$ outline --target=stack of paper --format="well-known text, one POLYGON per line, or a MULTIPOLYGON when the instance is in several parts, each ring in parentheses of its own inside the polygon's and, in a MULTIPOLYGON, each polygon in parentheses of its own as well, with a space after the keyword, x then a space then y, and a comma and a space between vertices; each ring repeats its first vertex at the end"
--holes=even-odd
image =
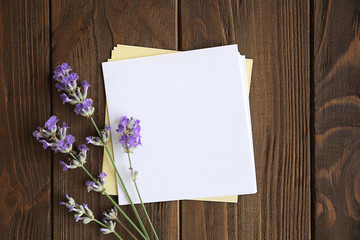
MULTIPOLYGON (((212 199, 219 201, 227 201, 236 202, 236 195, 255 193, 256 187, 252 140, 245 65, 245 58, 238 53, 235 45, 176 53, 172 51, 126 46, 121 45, 113 51, 112 60, 138 57, 134 59, 103 63, 103 71, 112 132, 115 162, 133 199, 138 202, 130 176, 126 156, 118 140, 119 136, 114 131, 122 114, 141 119, 143 147, 137 148, 132 156, 134 166, 139 172, 138 183, 144 202, 152 202, 235 195, 234 197, 212 199), (166 54, 150 57, 142 57, 156 54, 166 54)), ((129 204, 120 187, 119 187, 119 204, 129 204)), ((115 193, 111 187, 115 181, 108 178, 107 191, 115 193)), ((104 170, 111 176, 108 167, 108 160, 104 158, 104 170)))

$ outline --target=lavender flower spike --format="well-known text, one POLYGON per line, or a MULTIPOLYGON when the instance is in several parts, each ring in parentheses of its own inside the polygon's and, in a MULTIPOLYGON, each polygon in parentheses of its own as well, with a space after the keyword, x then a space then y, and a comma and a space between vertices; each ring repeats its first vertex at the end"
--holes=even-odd
POLYGON ((98 137, 92 136, 88 136, 90 137, 86 137, 86 142, 87 144, 91 144, 97 146, 103 146, 103 144, 100 138, 98 137))
POLYGON ((62 99, 63 104, 68 103, 72 105, 76 105, 74 110, 77 115, 79 114, 83 116, 88 118, 92 117, 94 111, 94 107, 92 105, 92 100, 87 97, 88 88, 92 86, 85 80, 81 82, 81 87, 78 87, 77 82, 79 76, 75 73, 70 73, 71 67, 67 63, 63 63, 63 64, 56 67, 53 78, 56 82, 55 86, 59 92, 64 92, 60 95, 61 101, 62 99))
POLYGON ((90 136, 86 138, 87 144, 92 144, 96 146, 103 146, 109 141, 110 137, 110 130, 111 128, 105 124, 105 128, 100 131, 101 133, 101 138, 96 136, 90 136))
POLYGON ((140 120, 135 120, 132 118, 129 119, 127 116, 123 116, 120 120, 117 131, 120 135, 121 136, 119 141, 123 146, 125 150, 126 153, 132 152, 133 149, 142 144, 141 142, 141 138, 140 131, 141 131, 140 120))
POLYGON ((57 146, 57 150, 63 153, 67 153, 71 152, 72 148, 72 144, 75 142, 75 138, 71 135, 69 134, 64 137, 64 139, 58 141, 57 146))
POLYGON ((66 162, 60 161, 61 166, 62 164, 62 169, 63 171, 67 171, 69 169, 74 169, 83 166, 86 162, 86 156, 88 149, 85 144, 83 144, 77 146, 78 151, 73 151, 73 153, 76 158, 77 159, 71 158, 68 159, 69 164, 64 163, 66 162))
POLYGON ((91 99, 86 99, 82 102, 77 104, 74 110, 77 116, 79 114, 85 117, 91 118, 93 114, 94 110, 94 107, 92 107, 92 103, 93 103, 91 99))
POLYGON ((58 66, 56 66, 54 73, 53 79, 57 81, 61 81, 64 76, 68 76, 69 75, 69 71, 71 71, 71 66, 70 66, 66 63, 64 63, 58 66))
POLYGON ((92 211, 88 208, 88 205, 84 203, 85 204, 80 205, 77 203, 76 203, 74 199, 70 197, 66 194, 67 202, 60 202, 60 205, 64 205, 68 208, 70 212, 72 211, 77 212, 74 214, 74 218, 76 222, 81 221, 83 221, 84 224, 87 224, 94 220, 95 218, 92 211))
POLYGON ((109 221, 118 219, 118 211, 116 207, 113 207, 113 208, 108 211, 109 212, 104 211, 103 214, 105 216, 106 220, 108 220, 109 221))
POLYGON ((39 142, 43 144, 44 149, 47 149, 49 146, 56 154, 57 152, 64 153, 71 153, 76 158, 69 158, 67 163, 60 161, 61 166, 63 171, 67 171, 69 169, 74 169, 83 166, 86 162, 86 154, 89 149, 83 144, 77 146, 77 150, 73 150, 73 146, 75 139, 71 134, 67 134, 67 130, 68 128, 65 122, 61 127, 55 124, 59 121, 56 116, 52 116, 45 124, 45 127, 41 128, 41 127, 34 131, 33 134, 39 142))
POLYGON ((102 194, 104 194, 105 190, 105 178, 107 175, 103 172, 99 174, 99 179, 94 182, 89 180, 85 184, 89 193, 91 191, 100 192, 102 194))
POLYGON ((105 219, 103 219, 103 221, 107 226, 107 228, 101 228, 100 231, 104 234, 109 234, 115 232, 115 225, 117 224, 112 221, 108 221, 105 219))
POLYGON ((72 148, 72 144, 75 142, 75 138, 71 135, 66 135, 66 131, 68 127, 67 127, 65 123, 64 122, 62 127, 61 127, 55 124, 60 120, 55 116, 51 116, 47 122, 46 122, 44 127, 38 127, 38 129, 33 132, 33 136, 41 143, 43 144, 44 149, 48 148, 49 147, 55 152, 67 153, 71 152, 72 148))

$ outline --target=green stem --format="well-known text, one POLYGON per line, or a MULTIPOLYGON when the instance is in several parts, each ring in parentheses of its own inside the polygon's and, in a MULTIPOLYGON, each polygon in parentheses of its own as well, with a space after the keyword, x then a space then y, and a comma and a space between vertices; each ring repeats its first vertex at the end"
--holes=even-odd
POLYGON ((100 225, 106 228, 110 228, 108 226, 96 219, 93 219, 93 221, 94 221, 100 225))
MULTIPOLYGON (((96 219, 94 219, 92 220, 98 223, 98 224, 108 229, 109 229, 109 227, 96 219)), ((121 240, 123 240, 117 233, 116 231, 111 232, 113 233, 121 240)))
POLYGON ((133 237, 133 239, 138 240, 135 235, 132 234, 130 230, 126 227, 124 223, 123 223, 117 218, 114 220, 119 223, 128 233, 129 235, 133 237))
MULTIPOLYGON (((137 185, 136 180, 137 179, 133 179, 134 184, 140 201, 146 216, 148 221, 149 222, 153 232, 157 240, 159 240, 158 236, 157 235, 156 231, 149 216, 145 206, 141 197, 140 192, 137 185)), ((127 151, 130 166, 131 172, 132 170, 132 165, 129 151, 127 151)))
MULTIPOLYGON (((129 194, 125 185, 118 171, 114 161, 110 152, 105 142, 103 142, 104 147, 111 161, 117 175, 123 188, 130 203, 133 210, 140 225, 142 229, 144 234, 146 235, 147 239, 150 239, 148 234, 142 221, 129 194)), ((101 140, 102 138, 100 131, 97 126, 93 118, 92 117, 90 118, 100 138, 101 140)))
MULTIPOLYGON (((108 196, 107 197, 114 205, 120 212, 130 223, 136 230, 144 239, 148 239, 147 238, 133 222, 120 207, 108 194, 105 190, 104 193, 104 195, 108 196)), ((81 166, 82 168, 93 181, 95 182, 97 181, 87 169, 82 165, 81 166)), ((76 161, 77 159, 75 155, 74 155, 70 152, 70 154, 76 161)))
POLYGON ((120 239, 122 240, 122 238, 117 234, 118 233, 114 231, 113 233, 120 239))

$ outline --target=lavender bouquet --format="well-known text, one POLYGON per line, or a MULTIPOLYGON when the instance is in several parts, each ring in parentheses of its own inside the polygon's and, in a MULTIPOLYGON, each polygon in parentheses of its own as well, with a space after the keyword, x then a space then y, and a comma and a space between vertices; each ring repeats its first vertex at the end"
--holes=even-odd
MULTIPOLYGON (((150 239, 149 235, 144 226, 144 225, 123 181, 107 146, 110 136, 110 126, 105 125, 104 129, 100 130, 93 118, 95 109, 92 105, 93 101, 89 98, 87 98, 88 88, 91 87, 85 80, 81 82, 81 87, 78 86, 77 81, 79 78, 76 73, 71 73, 71 68, 66 62, 56 67, 53 78, 56 82, 55 86, 61 94, 60 97, 63 103, 68 103, 75 106, 74 111, 77 114, 90 119, 99 136, 90 136, 86 138, 87 144, 104 147, 111 161, 120 182, 129 201, 140 226, 141 231, 137 226, 126 214, 116 202, 110 197, 105 188, 105 183, 106 173, 100 173, 97 179, 85 168, 86 159, 86 155, 89 148, 84 144, 77 145, 76 149, 72 147, 75 142, 75 137, 67 132, 69 128, 65 122, 61 127, 56 123, 60 120, 55 116, 51 116, 44 126, 37 129, 33 132, 33 136, 43 145, 44 149, 49 148, 56 153, 63 153, 69 156, 66 162, 60 161, 63 171, 71 169, 82 168, 91 179, 85 183, 87 190, 97 192, 107 197, 114 204, 114 208, 108 211, 103 212, 105 218, 101 221, 96 219, 87 204, 79 204, 72 198, 66 194, 67 202, 60 202, 60 204, 65 206, 71 211, 75 212, 74 218, 76 222, 81 221, 85 224, 94 222, 102 226, 100 230, 103 234, 108 234, 112 233, 120 239, 122 239, 115 229, 116 221, 121 226, 135 239, 137 239, 133 233, 117 218, 119 211, 131 225, 140 235, 144 239, 150 239)), ((120 141, 129 160, 129 167, 136 191, 147 219, 150 225, 156 239, 159 239, 153 226, 141 197, 139 189, 136 182, 138 172, 134 171, 130 155, 136 147, 142 144, 140 133, 141 128, 139 120, 124 116, 120 119, 117 131, 120 135, 120 141)))

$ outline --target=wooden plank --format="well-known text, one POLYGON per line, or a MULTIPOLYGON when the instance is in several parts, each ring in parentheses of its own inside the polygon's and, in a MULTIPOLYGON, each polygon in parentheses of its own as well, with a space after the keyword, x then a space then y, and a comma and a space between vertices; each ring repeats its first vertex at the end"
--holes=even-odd
POLYGON ((50 114, 51 100, 50 95, 49 68, 50 45, 49 36, 49 12, 47 1, 37 0, 29 4, 25 1, 1 1, 0 6, 0 120, 0 151, 1 155, 0 168, 0 207, 1 211, 0 224, 0 239, 51 239, 51 233, 51 156, 50 152, 43 151, 42 147, 31 134, 38 126, 44 124, 50 114))
POLYGON ((313 200, 314 222, 314 239, 360 239, 360 233, 360 146, 360 101, 359 97, 360 89, 360 51, 360 8, 359 1, 354 0, 336 1, 318 0, 314 2, 313 25, 314 44, 313 42, 314 86, 315 87, 313 108, 314 116, 314 129, 315 159, 313 177, 314 181, 313 188, 314 196, 313 200))
POLYGON ((243 198, 239 210, 239 238, 278 239, 309 239, 311 235, 311 219, 310 154, 311 150, 310 141, 310 6, 309 1, 267 1, 259 2, 247 1, 241 2, 233 1, 237 38, 241 51, 254 60, 254 69, 252 80, 250 99, 258 183, 258 195, 243 198))
MULTIPOLYGON (((113 46, 119 43, 162 48, 177 49, 177 34, 176 9, 177 5, 175 1, 159 1, 153 2, 148 0, 142 1, 113 2, 105 1, 71 1, 65 2, 57 0, 52 0, 52 28, 53 32, 52 43, 53 49, 52 53, 53 67, 63 62, 68 62, 81 79, 86 79, 93 86, 90 90, 90 96, 94 100, 96 109, 95 118, 97 123, 104 123, 105 100, 104 88, 100 63, 108 59, 113 46)), ((94 225, 75 224, 71 214, 56 204, 63 199, 63 195, 66 191, 80 202, 87 202, 97 216, 102 219, 101 212, 111 207, 108 200, 95 193, 88 194, 83 186, 88 177, 80 170, 70 171, 64 175, 57 163, 64 156, 56 156, 54 166, 54 222, 58 223, 54 227, 54 239, 106 239, 99 232, 99 227, 94 225)), ((146 204, 147 208, 158 234, 161 239, 177 239, 179 230, 178 225, 178 202, 168 202, 170 203, 146 204)), ((53 111, 70 124, 71 130, 80 142, 84 142, 86 136, 91 134, 95 135, 95 130, 89 120, 74 115, 72 106, 63 106, 54 89, 53 103, 53 111)), ((94 174, 98 174, 102 165, 102 149, 91 147, 87 168, 94 174)), ((136 220, 129 207, 124 207, 126 211, 135 222, 136 220)), ((124 239, 132 239, 123 231, 121 234, 124 239)), ((151 228, 146 224, 149 233, 151 228)), ((144 214, 140 215, 145 220, 144 214)))
POLYGON ((181 207, 182 239, 306 239, 310 238, 310 133, 310 35, 310 12, 309 3, 301 1, 286 3, 275 1, 217 1, 195 2, 186 0, 181 2, 181 41, 181 50, 237 43, 242 54, 254 59, 254 65, 250 96, 258 190, 257 195, 240 196, 238 205, 191 202, 182 202, 181 207))

